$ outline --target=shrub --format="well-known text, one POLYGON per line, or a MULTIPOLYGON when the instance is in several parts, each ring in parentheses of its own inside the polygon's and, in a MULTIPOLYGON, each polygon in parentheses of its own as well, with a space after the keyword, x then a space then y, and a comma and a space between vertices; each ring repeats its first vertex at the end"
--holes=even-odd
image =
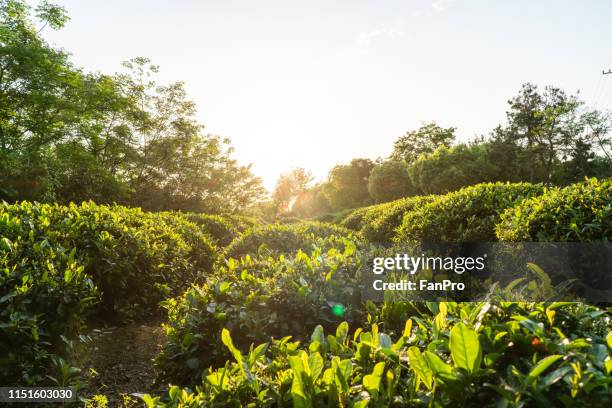
POLYGON ((192 287, 178 298, 169 300, 165 303, 168 310, 168 322, 166 326, 167 340, 156 362, 167 378, 180 383, 188 384, 199 378, 203 369, 212 364, 219 364, 230 356, 227 350, 218 347, 222 327, 229 327, 237 336, 237 347, 245 351, 251 343, 266 341, 272 336, 279 338, 289 334, 301 338, 310 333, 317 324, 336 324, 340 319, 330 314, 330 307, 337 302, 345 306, 349 316, 354 315, 353 308, 358 305, 360 294, 357 272, 361 263, 353 242, 344 237, 344 251, 315 249, 311 255, 300 252, 293 258, 252 258, 248 256, 239 260, 231 259, 202 285, 192 287))
POLYGON ((49 383, 45 375, 56 353, 62 353, 63 347, 61 336, 70 337, 76 334, 91 307, 98 300, 99 295, 91 279, 84 272, 84 267, 76 257, 74 247, 63 247, 34 232, 31 224, 7 210, 7 206, 0 206, 0 384, 20 386, 49 383))
POLYGON ((378 205, 366 212, 361 233, 368 240, 372 242, 391 242, 396 230, 401 224, 405 213, 418 209, 424 205, 433 201, 436 196, 431 195, 429 196, 419 196, 406 198, 383 204, 378 205))
POLYGON ((222 217, 229 221, 238 232, 241 233, 251 228, 262 225, 262 223, 259 219, 252 217, 243 215, 233 214, 227 214, 222 217))
POLYGON ((540 185, 535 185, 527 183, 485 183, 465 188, 458 191, 437 197, 431 202, 416 210, 406 213, 397 234, 393 239, 397 242, 490 242, 496 240, 495 231, 495 226, 499 221, 499 216, 504 210, 513 206, 525 198, 541 194, 544 188, 540 185))
POLYGON ((365 216, 368 210, 376 206, 369 206, 365 207, 358 208, 353 210, 349 213, 341 220, 339 224, 343 227, 355 231, 359 231, 363 226, 365 216))
POLYGON ((525 200, 515 207, 507 210, 502 214, 501 219, 496 228, 497 237, 502 241, 612 241, 612 180, 600 181, 596 179, 591 179, 582 183, 574 184, 564 188, 555 188, 548 190, 542 195, 525 200))
POLYGON ((2 211, 20 219, 35 242, 44 241, 64 252, 76 248, 75 257, 83 264, 85 274, 89 275, 102 294, 101 310, 108 316, 116 313, 121 317, 142 317, 154 311, 158 303, 169 293, 180 293, 186 284, 197 279, 203 271, 209 270, 216 259, 215 247, 196 225, 170 213, 155 214, 118 206, 100 206, 90 203, 66 206, 23 203, 3 206, 2 211))
POLYGON ((235 240, 226 248, 225 257, 239 258, 248 254, 254 254, 259 252, 260 247, 264 247, 270 254, 294 254, 301 249, 307 252, 319 238, 333 236, 346 236, 351 235, 349 231, 343 228, 330 224, 314 222, 300 222, 302 223, 284 224, 276 224, 253 228, 248 230, 235 240))
POLYGON ((203 228, 206 233, 214 240, 217 245, 224 247, 226 246, 239 235, 239 231, 227 218, 217 215, 212 215, 196 213, 187 213, 184 217, 188 220, 203 228))
POLYGON ((246 352, 235 347, 233 331, 223 329, 220 341, 232 356, 231 360, 203 372, 200 386, 194 391, 172 385, 164 403, 158 397, 144 396, 148 408, 162 408, 214 406, 344 406, 362 407, 409 406, 609 406, 612 402, 612 391, 609 386, 612 365, 609 357, 612 338, 610 323, 600 319, 606 312, 593 306, 567 302, 545 303, 448 303, 430 303, 431 312, 406 320, 402 334, 392 337, 373 324, 368 331, 358 328, 351 336, 348 323, 341 323, 333 333, 316 326, 309 341, 304 344, 285 338, 254 346, 246 352))

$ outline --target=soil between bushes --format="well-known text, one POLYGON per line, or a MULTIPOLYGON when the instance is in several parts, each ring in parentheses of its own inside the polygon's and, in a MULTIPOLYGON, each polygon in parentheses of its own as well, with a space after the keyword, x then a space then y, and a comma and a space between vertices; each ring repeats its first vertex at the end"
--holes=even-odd
POLYGON ((159 371, 153 366, 153 359, 160 351, 164 337, 164 331, 161 325, 161 319, 157 318, 150 321, 135 323, 117 327, 99 327, 91 329, 88 334, 91 340, 87 347, 87 351, 81 357, 84 361, 85 373, 90 377, 88 389, 88 397, 98 394, 104 394, 108 399, 108 407, 120 407, 142 406, 142 402, 131 394, 159 394, 166 390, 167 386, 157 382, 159 371))

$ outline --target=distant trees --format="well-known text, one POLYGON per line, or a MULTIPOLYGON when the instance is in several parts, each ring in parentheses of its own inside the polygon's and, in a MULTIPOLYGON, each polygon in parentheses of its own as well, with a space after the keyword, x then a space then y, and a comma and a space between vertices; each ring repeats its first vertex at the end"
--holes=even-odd
POLYGON ((403 161, 398 161, 390 160, 381 163, 372 169, 369 179, 368 188, 370 195, 376 203, 391 201, 400 198, 415 194, 417 191, 413 185, 409 173, 409 165, 403 161))
POLYGON ((456 190, 464 186, 490 181, 497 181, 501 177, 495 164, 491 162, 489 155, 489 145, 485 143, 471 145, 461 144, 452 147, 440 146, 430 155, 423 155, 409 167, 409 173, 416 190, 423 194, 437 194, 456 190))
POLYGON ((442 128, 434 122, 425 123, 418 129, 408 131, 396 140, 389 159, 375 164, 366 159, 356 159, 348 165, 339 165, 333 168, 327 181, 301 193, 294 207, 294 215, 311 217, 327 212, 336 212, 374 202, 383 202, 410 195, 444 193, 482 182, 507 181, 514 182, 525 181, 564 185, 591 176, 603 178, 612 176, 612 138, 610 134, 612 122, 609 114, 587 109, 577 95, 568 95, 563 90, 550 86, 543 89, 528 83, 522 86, 517 95, 508 100, 507 123, 498 126, 486 137, 481 137, 468 143, 455 144, 455 127, 442 128))
POLYGON ((609 132, 611 124, 609 115, 605 115, 598 111, 585 109, 584 103, 575 95, 568 95, 562 90, 556 87, 549 86, 540 91, 537 86, 529 83, 523 85, 517 96, 508 101, 507 126, 500 126, 493 131, 491 138, 500 147, 505 146, 510 158, 520 165, 517 169, 526 181, 541 181, 564 184, 593 174, 600 166, 601 158, 610 161, 612 141, 609 132))
POLYGON ((443 128, 433 122, 428 123, 423 123, 419 129, 407 132, 402 136, 397 139, 394 143, 391 159, 399 161, 400 160, 404 161, 409 164, 417 160, 421 155, 433 153, 438 147, 443 146, 449 147, 455 140, 455 127, 443 128))
POLYGON ((125 63, 126 71, 116 75, 92 74, 85 73, 71 64, 66 53, 50 46, 38 35, 42 28, 60 29, 68 18, 63 8, 44 3, 32 10, 23 0, 0 0, 0 179, 0 199, 11 201, 26 199, 30 200, 63 202, 93 200, 100 203, 115 202, 141 206, 151 210, 172 209, 213 212, 241 210, 263 197, 264 192, 259 179, 253 176, 249 167, 240 166, 231 157, 232 150, 227 139, 203 133, 203 126, 195 120, 196 106, 188 99, 182 82, 162 86, 153 79, 158 68, 142 57, 125 63), (34 16, 40 19, 40 28, 34 26, 34 16))
POLYGON ((331 206, 335 211, 347 208, 354 208, 369 204, 371 200, 368 190, 368 179, 371 171, 375 164, 370 159, 358 158, 352 160, 349 164, 343 165, 337 165, 330 170, 328 181, 325 188, 329 198, 331 206))
POLYGON ((272 194, 272 199, 276 207, 276 212, 285 212, 289 209, 289 205, 293 202, 298 195, 307 189, 308 185, 312 182, 313 178, 311 173, 302 168, 296 168, 288 173, 282 174, 278 180, 274 191, 272 194))

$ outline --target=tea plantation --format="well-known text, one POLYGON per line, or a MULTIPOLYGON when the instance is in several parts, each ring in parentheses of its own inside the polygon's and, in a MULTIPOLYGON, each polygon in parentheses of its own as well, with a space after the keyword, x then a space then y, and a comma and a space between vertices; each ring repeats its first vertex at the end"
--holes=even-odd
POLYGON ((612 181, 592 179, 560 189, 531 184, 482 183, 443 195, 418 196, 354 210, 337 224, 308 221, 285 224, 267 224, 245 216, 143 211, 137 208, 87 203, 64 206, 25 202, 0 205, 0 385, 79 385, 84 403, 91 407, 105 405, 104 390, 88 389, 86 375, 79 370, 74 343, 80 343, 93 321, 117 326, 163 314, 165 338, 155 361, 165 392, 136 388, 130 400, 135 406, 160 407, 288 407, 395 407, 488 406, 510 407, 553 406, 612 406, 612 308, 573 302, 509 302, 492 299, 480 302, 372 302, 361 299, 360 276, 372 253, 393 253, 394 245, 431 241, 458 242, 495 241, 608 241, 612 239, 612 181))

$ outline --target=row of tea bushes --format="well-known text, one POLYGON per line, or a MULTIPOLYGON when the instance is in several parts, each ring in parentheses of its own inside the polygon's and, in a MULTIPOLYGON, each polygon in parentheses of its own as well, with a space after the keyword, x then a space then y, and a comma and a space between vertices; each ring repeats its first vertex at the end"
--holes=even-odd
POLYGON ((160 397, 145 396, 143 400, 149 408, 224 406, 229 407, 260 406, 279 407, 284 406, 307 407, 329 406, 352 407, 425 406, 439 407, 448 406, 481 407, 486 406, 520 407, 533 406, 609 406, 612 402, 612 334, 607 312, 592 306, 566 302, 546 303, 443 303, 428 303, 429 310, 406 321, 403 332, 393 338, 373 323, 367 331, 359 328, 351 334, 347 323, 342 323, 332 332, 316 327, 309 342, 292 341, 289 337, 266 342, 245 351, 237 347, 234 331, 221 329, 218 347, 224 347, 231 356, 227 361, 203 372, 200 384, 194 389, 171 386, 166 396, 160 397))
POLYGON ((253 257, 249 255, 237 260, 230 258, 210 275, 205 284, 192 286, 182 296, 165 302, 168 313, 168 322, 165 326, 167 340, 157 360, 158 367, 164 372, 165 378, 183 384, 190 384, 199 379, 203 370, 213 364, 219 364, 230 356, 227 349, 219 346, 222 327, 230 328, 235 335, 238 349, 247 350, 250 344, 265 341, 271 337, 279 338, 291 334, 299 338, 306 336, 319 324, 335 325, 344 317, 357 316, 360 305, 359 272, 361 261, 355 242, 348 238, 331 236, 323 239, 308 253, 300 251, 294 256, 269 256, 253 257), (334 316, 334 307, 339 304, 341 309, 336 311, 341 317, 334 316), (331 246, 343 249, 327 249, 331 246))
POLYGON ((301 250, 309 252, 320 238, 327 238, 332 236, 341 237, 349 237, 353 234, 347 229, 332 224, 309 221, 307 222, 299 222, 288 224, 276 224, 260 226, 256 226, 245 231, 227 246, 224 254, 226 258, 239 258, 249 254, 254 255, 262 252, 273 255, 284 254, 294 254, 301 250))
POLYGON ((61 352, 61 335, 69 337, 78 333, 79 327, 90 312, 94 311, 101 317, 107 319, 143 318, 157 310, 160 301, 170 296, 182 293, 191 282, 203 281, 203 277, 217 260, 217 250, 205 231, 179 214, 169 213, 149 213, 136 209, 117 206, 101 206, 90 203, 65 206, 22 202, 18 204, 1 204, 0 210, 0 384, 34 384, 44 380, 43 376, 54 352, 61 352))
POLYGON ((74 334, 78 331, 93 304, 99 300, 99 293, 90 277, 84 273, 84 265, 75 256, 75 251, 63 248, 58 244, 37 236, 28 225, 24 225, 23 220, 14 214, 0 210, 0 384, 5 386, 38 384, 45 381, 46 368, 51 364, 55 349, 62 349, 61 336, 74 334))
MULTIPOLYGON (((201 227, 213 240, 218 246, 223 247, 228 245, 241 234, 247 230, 261 225, 256 219, 250 217, 238 215, 217 215, 197 213, 184 213, 183 217, 201 227)), ((176 213, 171 214, 176 215, 176 213)))
POLYGON ((574 184, 564 188, 553 188, 548 190, 542 195, 523 201, 518 205, 505 211, 501 216, 501 221, 496 227, 497 238, 504 241, 568 241, 572 242, 605 241, 612 241, 612 180, 599 181, 595 178, 582 183, 574 184))
POLYGON ((562 188, 547 188, 527 183, 483 183, 443 195, 417 196, 355 210, 340 223, 346 227, 358 231, 369 241, 377 243, 438 241, 443 242, 540 241, 584 241, 612 239, 611 180, 601 181, 591 179, 562 188))
POLYGON ((432 195, 426 196, 418 196, 405 198, 376 206, 367 212, 364 217, 364 223, 360 230, 365 239, 371 242, 380 243, 391 242, 396 233, 397 227, 401 225, 405 214, 417 210, 423 206, 435 200, 436 196, 432 195))
POLYGON ((443 195, 414 196, 372 206, 356 209, 340 222, 346 228, 358 231, 368 240, 376 243, 432 241, 445 241, 449 242, 466 241, 495 241, 495 226, 499 219, 499 215, 506 209, 513 206, 525 198, 541 194, 544 189, 541 185, 534 185, 526 183, 483 183, 443 195))
POLYGON ((406 213, 401 224, 394 237, 395 242, 491 242, 496 240, 495 231, 495 226, 499 222, 501 213, 527 198, 539 195, 544 192, 544 186, 525 183, 483 183, 443 195, 436 196, 434 200, 406 213))
POLYGON ((90 203, 67 206, 25 203, 0 206, 0 212, 19 218, 23 234, 35 242, 45 242, 64 251, 76 250, 75 256, 83 265, 87 274, 102 293, 101 309, 105 312, 126 315, 145 312, 156 306, 166 293, 180 291, 186 282, 194 281, 200 273, 210 269, 217 257, 215 246, 201 229, 179 216, 174 216, 170 213, 148 213, 137 209, 118 206, 107 206, 90 203))

